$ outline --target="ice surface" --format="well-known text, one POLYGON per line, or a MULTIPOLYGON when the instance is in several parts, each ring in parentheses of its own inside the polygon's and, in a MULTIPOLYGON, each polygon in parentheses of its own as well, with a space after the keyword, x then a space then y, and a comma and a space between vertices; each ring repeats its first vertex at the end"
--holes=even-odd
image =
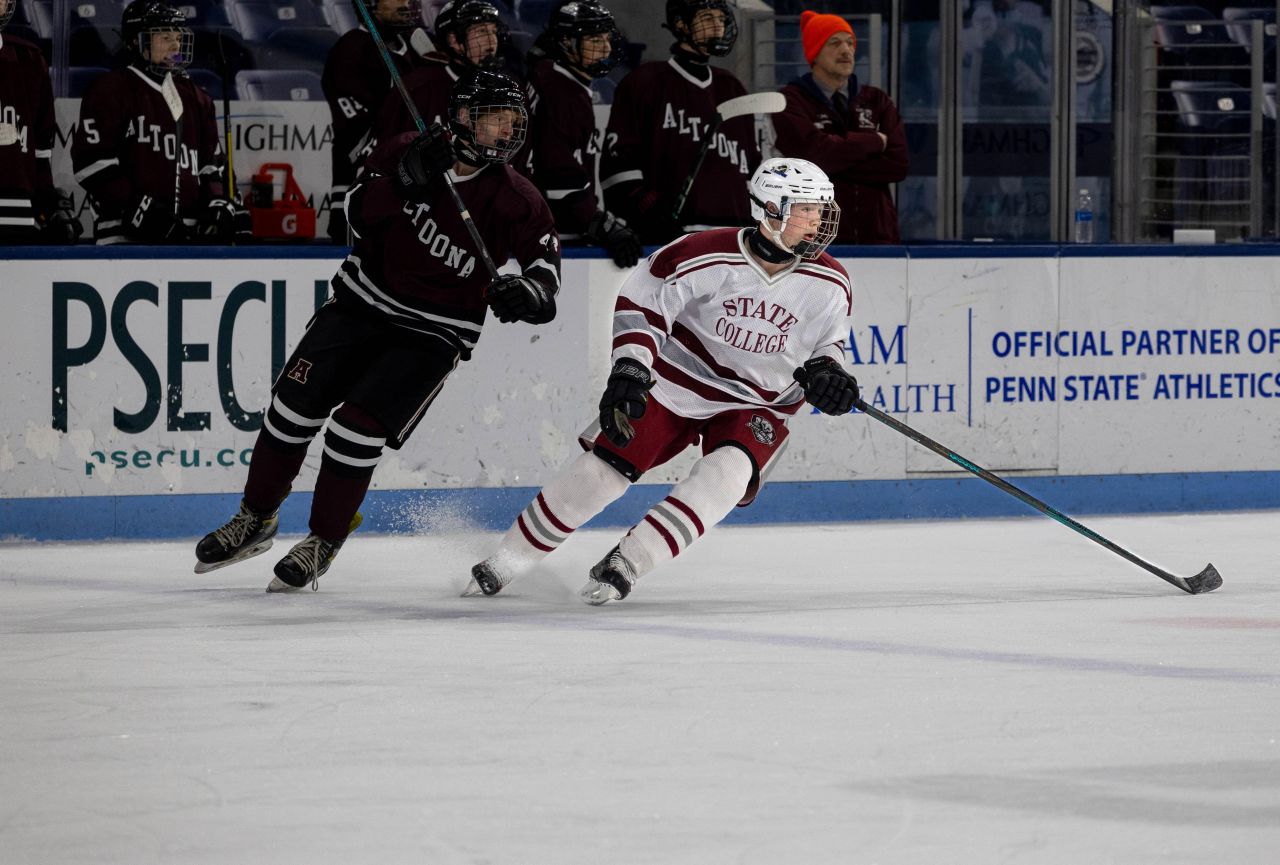
POLYGON ((668 567, 644 577, 626 602, 591 609, 574 596, 591 564, 615 543, 617 531, 581 531, 540 570, 492 598, 458 599, 470 566, 497 541, 487 532, 352 538, 317 591, 279 597, 263 593, 284 543, 251 562, 195 577, 190 543, 0 546, 0 863, 609 863, 879 863, 885 865, 1276 863, 1280 857, 1280 514, 1275 513, 1084 519, 1088 526, 1177 574, 1192 575, 1212 560, 1227 581, 1217 593, 1191 597, 1046 519, 718 529, 668 567))

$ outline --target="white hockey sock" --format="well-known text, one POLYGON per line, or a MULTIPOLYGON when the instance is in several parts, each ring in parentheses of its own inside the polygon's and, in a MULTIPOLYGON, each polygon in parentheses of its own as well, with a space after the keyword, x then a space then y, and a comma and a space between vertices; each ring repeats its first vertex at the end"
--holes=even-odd
POLYGON ((726 517, 745 494, 753 472, 751 459, 737 447, 725 446, 697 460, 688 477, 674 487, 666 499, 654 506, 642 520, 620 542, 620 553, 635 566, 637 576, 644 574, 688 548, 695 540, 726 517))
POLYGON ((630 486, 628 479, 590 452, 584 452, 566 465, 556 477, 546 485, 507 531, 497 551, 486 560, 502 574, 512 576, 540 561, 563 543, 571 533, 625 493, 630 486))

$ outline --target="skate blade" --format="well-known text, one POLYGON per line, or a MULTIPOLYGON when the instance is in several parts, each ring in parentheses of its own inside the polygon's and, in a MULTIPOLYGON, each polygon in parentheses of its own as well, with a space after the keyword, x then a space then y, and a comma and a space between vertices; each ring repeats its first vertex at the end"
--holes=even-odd
POLYGON ((273 577, 272 581, 265 590, 268 593, 289 593, 300 592, 314 584, 314 580, 301 587, 291 585, 281 580, 277 577, 273 577))
POLYGON ((484 593, 474 578, 472 578, 467 586, 461 594, 461 597, 474 597, 483 596, 484 593))
POLYGON ((597 581, 593 579, 589 579, 587 584, 579 592, 579 596, 588 604, 598 606, 613 601, 619 600, 621 596, 617 589, 610 584, 597 581))
POLYGON ((244 561, 248 559, 264 553, 272 547, 274 539, 268 539, 263 542, 247 549, 240 554, 225 561, 216 563, 209 563, 197 562, 194 568, 194 574, 203 574, 244 561))

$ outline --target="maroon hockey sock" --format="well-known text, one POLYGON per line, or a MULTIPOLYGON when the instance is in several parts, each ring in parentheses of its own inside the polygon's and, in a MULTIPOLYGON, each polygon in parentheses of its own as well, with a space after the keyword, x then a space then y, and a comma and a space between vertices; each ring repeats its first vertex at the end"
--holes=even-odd
POLYGON ((386 440, 386 433, 378 422, 357 407, 343 405, 334 414, 325 430, 323 455, 314 494, 309 526, 312 533, 328 541, 342 541, 349 532, 351 522, 366 494, 386 440))
POLYGON ((286 498, 306 456, 307 444, 289 445, 279 441, 264 428, 260 433, 254 447, 243 497, 249 508, 258 513, 269 513, 277 509, 281 502, 286 498))

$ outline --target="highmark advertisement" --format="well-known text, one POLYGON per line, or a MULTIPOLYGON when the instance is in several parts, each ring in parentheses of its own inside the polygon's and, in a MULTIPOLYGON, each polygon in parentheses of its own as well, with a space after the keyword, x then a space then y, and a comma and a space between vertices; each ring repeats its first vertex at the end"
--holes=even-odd
MULTIPOLYGON (((846 259, 854 284, 854 315, 846 353, 869 401, 992 470, 1072 475, 1276 470, 1280 448, 1280 297, 1266 257, 913 259, 900 257, 846 259)), ((326 293, 336 259, 243 259, 8 261, 0 291, 0 498, 239 491, 273 381, 326 293)), ((537 486, 574 452, 576 433, 592 418, 608 365, 610 311, 623 273, 603 259, 567 259, 558 319, 544 328, 489 322, 472 362, 461 365, 407 446, 384 457, 374 488, 401 489, 537 486)), ((790 451, 771 477, 774 481, 920 478, 954 470, 954 466, 862 415, 834 418, 804 413, 794 419, 790 451)), ((726 340, 769 342, 775 322, 739 315, 723 327, 726 340)), ((672 481, 687 464, 687 457, 645 481, 672 481)), ((318 458, 317 447, 296 487, 309 490, 318 458)))

